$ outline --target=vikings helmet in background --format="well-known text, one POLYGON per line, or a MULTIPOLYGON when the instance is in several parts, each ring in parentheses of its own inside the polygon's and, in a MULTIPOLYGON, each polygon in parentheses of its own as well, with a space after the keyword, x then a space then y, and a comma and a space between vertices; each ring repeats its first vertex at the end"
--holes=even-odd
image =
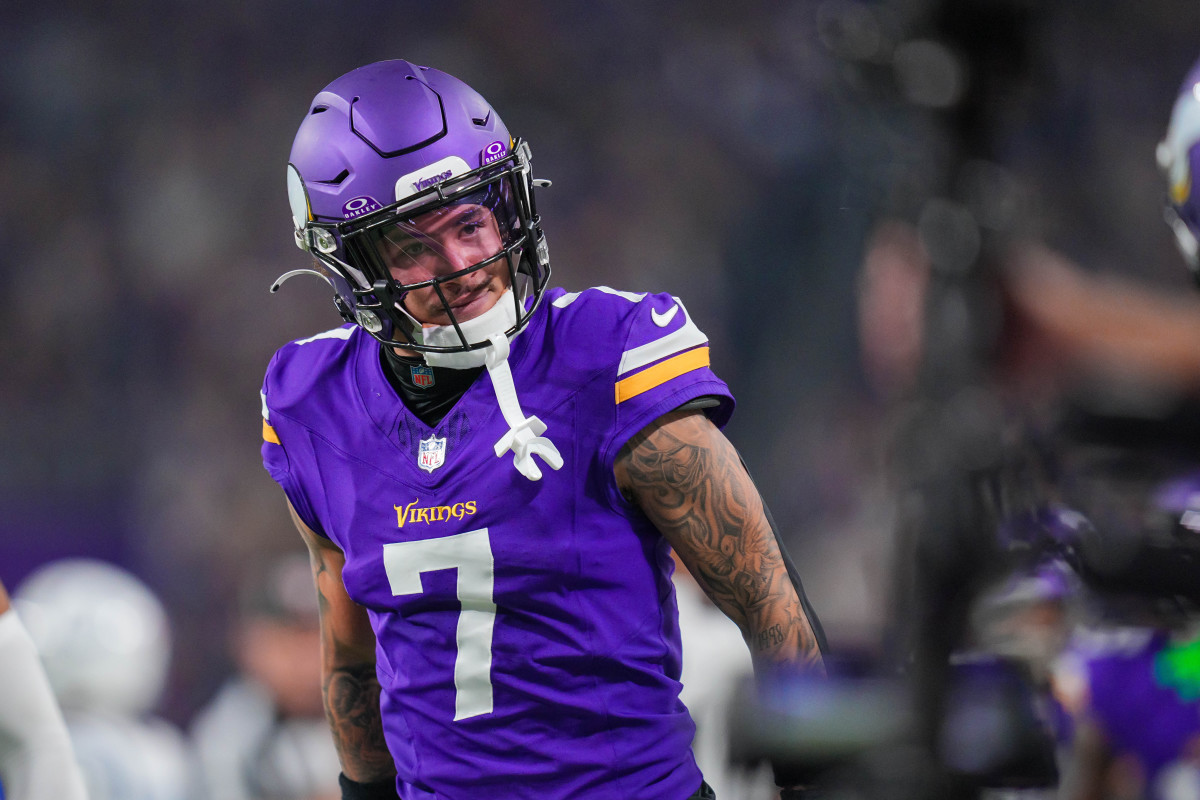
POLYGON ((1108 602, 1113 610, 1124 604, 1133 608, 1162 606, 1200 608, 1200 404, 1188 397, 1155 409, 1135 405, 1098 409, 1077 405, 1062 416, 1055 470, 1056 493, 1064 507, 1059 513, 1054 542, 1089 589, 1106 596, 1108 600, 1143 598, 1168 604, 1108 602))
MULTIPOLYGON (((548 254, 534 202, 528 144, 513 138, 495 110, 473 89, 446 73, 399 59, 370 64, 341 76, 316 95, 296 134, 287 169, 288 191, 297 244, 316 258, 335 291, 334 303, 345 320, 358 324, 383 343, 403 343, 406 348, 428 354, 473 351, 488 344, 464 330, 442 288, 446 283, 498 263, 507 270, 512 292, 497 304, 506 304, 504 334, 511 338, 523 328, 539 302, 549 278, 548 254), (414 261, 439 256, 437 242, 423 235, 419 220, 463 206, 483 209, 496 234, 487 252, 448 275, 418 270, 418 279, 401 282, 390 268, 384 252, 414 261), (433 338, 404 309, 405 294, 418 289, 435 290, 449 321, 440 337, 433 338)), ((274 290, 294 271, 280 278, 274 290)))
POLYGON ((162 603, 144 583, 126 570, 103 561, 88 559, 62 559, 41 567, 21 583, 12 598, 41 656, 49 681, 64 711, 90 711, 135 717, 151 710, 158 701, 166 683, 171 649, 168 617, 162 603))
POLYGON ((1175 233, 1179 246, 1195 279, 1200 283, 1200 187, 1196 184, 1200 176, 1200 61, 1196 61, 1183 83, 1173 108, 1166 136, 1157 149, 1157 161, 1167 178, 1169 195, 1166 211, 1167 221, 1175 233))

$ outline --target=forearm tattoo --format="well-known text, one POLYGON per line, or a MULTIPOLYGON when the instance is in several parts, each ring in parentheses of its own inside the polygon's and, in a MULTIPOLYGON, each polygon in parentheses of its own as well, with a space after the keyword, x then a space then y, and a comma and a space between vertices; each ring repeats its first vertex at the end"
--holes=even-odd
POLYGON ((740 627, 756 661, 789 662, 820 666, 820 653, 817 641, 787 570, 775 536, 766 518, 761 498, 732 446, 701 413, 670 415, 634 438, 622 452, 617 465, 618 481, 628 498, 635 502, 670 542, 712 601, 740 627))
POLYGON ((337 632, 337 616, 345 612, 344 604, 349 601, 344 596, 339 571, 330 569, 327 559, 335 557, 332 551, 320 548, 319 543, 317 548, 311 548, 319 611, 322 623, 323 682, 322 687, 325 710, 342 767, 347 777, 357 781, 370 782, 383 779, 395 773, 394 763, 384 740, 380 704, 380 688, 373 660, 373 652, 364 653, 362 647, 338 640, 337 632), (330 597, 341 598, 342 608, 330 597))
POLYGON ((323 689, 326 712, 344 771, 356 780, 367 782, 378 780, 394 774, 395 767, 384 740, 379 702, 380 688, 373 664, 337 667, 325 679, 323 689))

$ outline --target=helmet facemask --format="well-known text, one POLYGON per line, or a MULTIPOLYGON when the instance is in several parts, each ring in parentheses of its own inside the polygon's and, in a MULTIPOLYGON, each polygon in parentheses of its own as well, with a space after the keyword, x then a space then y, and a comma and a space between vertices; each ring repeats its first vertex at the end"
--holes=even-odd
POLYGON ((500 333, 511 339, 525 327, 550 276, 544 239, 530 189, 528 146, 518 141, 509 156, 458 176, 454 176, 361 217, 336 223, 309 222, 297 231, 298 242, 332 273, 343 317, 360 325, 380 342, 429 355, 471 352, 487 346, 490 335, 500 333), (509 288, 494 304, 511 304, 511 309, 477 310, 501 286, 509 288), (491 320, 504 320, 497 330, 491 320))

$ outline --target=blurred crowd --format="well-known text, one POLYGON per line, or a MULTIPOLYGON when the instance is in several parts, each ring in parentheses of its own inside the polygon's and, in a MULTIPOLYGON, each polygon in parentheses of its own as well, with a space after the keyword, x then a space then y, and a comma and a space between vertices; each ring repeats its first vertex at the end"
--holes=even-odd
MULTIPOLYGON (((240 666, 230 640, 246 589, 299 544, 280 495, 260 465, 258 391, 269 355, 282 343, 338 324, 325 284, 293 282, 277 297, 267 291, 278 274, 305 265, 292 240, 283 176, 291 138, 310 97, 335 76, 369 61, 398 56, 464 77, 502 111, 508 127, 532 143, 534 175, 554 182, 538 196, 557 284, 572 289, 595 285, 676 292, 712 340, 713 365, 740 401, 729 431, 770 504, 833 646, 872 647, 885 632, 894 511, 885 453, 920 350, 920 259, 902 258, 916 231, 952 230, 957 210, 935 202, 983 135, 989 160, 973 173, 987 189, 974 221, 1034 243, 1008 290, 1020 303, 1026 327, 1085 363, 1139 363, 1139 353, 1114 353, 1087 325, 1147 294, 1157 302, 1189 291, 1169 230, 1161 222, 1164 185, 1153 158, 1181 77, 1197 56, 1200 4, 1172 2, 974 0, 961 6, 987 20, 1000 7, 1022 26, 1021 48, 973 61, 947 46, 986 40, 997 32, 936 28, 932 0, 884 0, 505 2, 163 2, 67 0, 5 8, 0 41, 0 338, 0 566, 10 587, 58 558, 93 557, 123 566, 149 585, 171 619, 173 659, 154 712, 175 726, 191 726, 240 666), (971 87, 1020 66, 984 110, 970 108, 971 87)), ((1157 373, 1175 388, 1196 389, 1200 300, 1171 298, 1172 338, 1178 346, 1157 373)), ((1033 396, 1060 375, 1062 363, 1037 346, 1016 349, 1033 396)))

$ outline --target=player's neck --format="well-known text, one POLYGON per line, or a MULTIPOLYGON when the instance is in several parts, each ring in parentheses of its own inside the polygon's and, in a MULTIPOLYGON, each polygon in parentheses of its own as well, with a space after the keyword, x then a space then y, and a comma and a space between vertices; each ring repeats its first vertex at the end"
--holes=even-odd
POLYGON ((430 367, 415 353, 405 357, 403 348, 381 347, 381 363, 385 376, 400 399, 411 412, 427 425, 435 427, 477 379, 484 368, 456 369, 441 367, 430 367))

